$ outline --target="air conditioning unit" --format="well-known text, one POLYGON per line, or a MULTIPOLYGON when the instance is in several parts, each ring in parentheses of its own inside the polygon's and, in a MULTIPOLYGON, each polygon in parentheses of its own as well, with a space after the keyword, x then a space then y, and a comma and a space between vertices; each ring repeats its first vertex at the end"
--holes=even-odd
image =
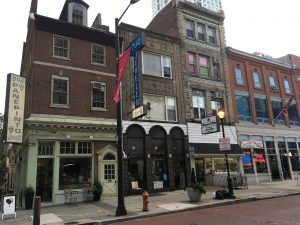
POLYGON ((222 61, 218 58, 213 58, 213 62, 216 63, 220 63, 222 61))
POLYGON ((221 92, 214 92, 214 98, 219 99, 223 99, 223 93, 221 92))
POLYGON ((99 83, 93 83, 92 85, 93 89, 97 89, 104 90, 104 86, 105 87, 103 84, 99 83))
POLYGON ((16 159, 16 163, 21 163, 22 161, 22 156, 18 156, 16 159))

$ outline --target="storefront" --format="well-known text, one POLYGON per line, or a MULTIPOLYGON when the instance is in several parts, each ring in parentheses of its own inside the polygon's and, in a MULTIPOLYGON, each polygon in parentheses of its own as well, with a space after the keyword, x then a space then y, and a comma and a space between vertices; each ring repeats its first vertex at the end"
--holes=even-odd
MULTIPOLYGON (((191 157, 191 167, 195 168, 196 176, 197 181, 209 185, 221 186, 222 177, 227 176, 227 171, 225 157, 225 152, 220 150, 219 145, 219 139, 222 138, 222 133, 220 132, 209 134, 201 134, 201 124, 195 123, 188 123, 189 141, 189 149, 191 157)), ((230 138, 231 150, 227 150, 228 158, 229 168, 231 175, 237 175, 243 173, 242 160, 242 150, 237 143, 236 131, 234 126, 224 126, 225 136, 230 138)))
POLYGON ((151 192, 179 189, 185 188, 189 169, 189 159, 187 143, 186 127, 184 125, 172 124, 156 124, 144 122, 133 123, 128 121, 123 121, 124 132, 124 151, 126 156, 124 162, 125 188, 125 192, 129 194, 140 192, 145 189, 151 192))

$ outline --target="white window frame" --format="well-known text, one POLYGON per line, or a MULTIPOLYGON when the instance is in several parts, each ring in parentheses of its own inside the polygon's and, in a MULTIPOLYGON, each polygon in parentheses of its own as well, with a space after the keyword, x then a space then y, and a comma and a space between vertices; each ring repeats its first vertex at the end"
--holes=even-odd
POLYGON ((106 46, 98 44, 92 43, 91 46, 91 64, 95 65, 106 66, 106 46), (94 52, 93 51, 93 47, 99 47, 103 48, 103 52, 104 52, 103 57, 104 59, 103 58, 103 63, 100 63, 93 61, 93 56, 94 52))
POLYGON ((69 108, 69 102, 70 88, 69 77, 63 77, 55 75, 52 75, 51 88, 51 103, 50 107, 67 108, 69 108), (62 104, 54 103, 53 100, 54 85, 54 81, 55 79, 58 80, 66 80, 67 82, 67 102, 66 104, 62 104))
MULTIPOLYGON (((70 59, 70 39, 66 37, 57 35, 53 35, 53 55, 51 55, 55 58, 63 59, 68 60, 70 59), (67 56, 60 56, 55 54, 55 39, 57 38, 63 39, 67 40, 67 45, 68 43, 67 50, 67 56)), ((59 47, 57 48, 63 48, 61 47, 57 46, 59 47)))
POLYGON ((91 83, 91 110, 100 111, 107 111, 107 98, 106 100, 107 94, 107 90, 106 83, 103 82, 93 81, 91 83), (102 107, 93 107, 93 94, 94 84, 100 84, 103 88, 104 86, 104 105, 103 109, 102 107))
POLYGON ((185 26, 186 38, 191 39, 195 39, 195 22, 193 20, 186 18, 185 21, 185 26), (192 25, 192 29, 188 29, 187 27, 187 23, 190 22, 192 25), (192 32, 192 36, 188 36, 188 34, 187 30, 191 30, 192 32))
POLYGON ((207 29, 208 41, 209 44, 213 45, 217 45, 217 29, 214 27, 210 27, 210 25, 207 29), (210 37, 212 37, 214 41, 215 42, 211 42, 210 40, 210 37), (211 31, 213 36, 210 35, 210 33, 211 31))
POLYGON ((283 83, 284 81, 284 86, 285 92, 286 94, 291 95, 292 93, 291 86, 289 80, 285 79, 284 79, 283 83), (287 86, 288 84, 288 88, 287 86))
POLYGON ((259 74, 257 70, 255 69, 253 72, 253 78, 254 88, 261 89, 262 87, 262 86, 259 74), (256 80, 257 77, 257 82, 256 80))
POLYGON ((177 108, 176 99, 175 97, 165 96, 165 109, 166 117, 165 115, 166 121, 174 122, 177 122, 177 108), (173 99, 174 101, 175 107, 174 111, 175 109, 175 120, 169 120, 168 115, 168 110, 174 110, 172 109, 168 109, 168 99, 173 99))
POLYGON ((74 2, 72 8, 72 23, 76 25, 80 25, 82 26, 84 22, 84 11, 83 7, 84 8, 81 4, 74 2), (82 14, 78 14, 77 11, 81 13, 82 14), (75 15, 75 19, 74 17, 75 15))
POLYGON ((77 140, 79 141, 71 140, 63 140, 59 141, 59 156, 75 156, 82 157, 80 156, 86 157, 90 157, 92 158, 94 150, 94 143, 91 141, 87 141, 77 140), (61 142, 70 142, 75 143, 75 152, 73 153, 61 153, 61 142), (78 153, 78 151, 79 145, 78 147, 79 142, 90 142, 92 144, 91 147, 92 148, 91 153, 78 153))
POLYGON ((147 52, 142 51, 142 73, 145 75, 153 76, 157 77, 161 77, 167 79, 172 79, 172 60, 171 56, 163 55, 147 52), (145 71, 144 65, 145 66, 144 62, 145 60, 145 54, 161 57, 160 58, 161 73, 160 76, 154 75, 156 74, 151 74, 147 73, 147 74, 143 71, 145 71), (170 63, 170 77, 165 77, 164 74, 164 58, 168 58, 170 63))

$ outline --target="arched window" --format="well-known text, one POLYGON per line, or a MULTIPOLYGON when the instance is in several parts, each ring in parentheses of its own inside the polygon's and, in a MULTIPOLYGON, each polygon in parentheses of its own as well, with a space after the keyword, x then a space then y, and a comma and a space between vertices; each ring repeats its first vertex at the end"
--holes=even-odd
POLYGON ((103 158, 103 160, 116 160, 115 156, 111 153, 107 153, 103 158))

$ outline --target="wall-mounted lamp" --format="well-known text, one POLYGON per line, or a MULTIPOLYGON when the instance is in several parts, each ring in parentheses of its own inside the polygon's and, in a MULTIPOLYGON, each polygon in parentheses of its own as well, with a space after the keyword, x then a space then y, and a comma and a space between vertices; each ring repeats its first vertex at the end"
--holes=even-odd
POLYGON ((147 158, 149 159, 150 158, 150 154, 147 154, 147 158))
POLYGON ((172 154, 169 154, 169 158, 171 159, 172 158, 172 154))
POLYGON ((134 146, 132 146, 131 149, 134 150, 137 148, 134 146))
POLYGON ((156 146, 154 146, 154 150, 157 151, 158 149, 158 147, 156 146))

